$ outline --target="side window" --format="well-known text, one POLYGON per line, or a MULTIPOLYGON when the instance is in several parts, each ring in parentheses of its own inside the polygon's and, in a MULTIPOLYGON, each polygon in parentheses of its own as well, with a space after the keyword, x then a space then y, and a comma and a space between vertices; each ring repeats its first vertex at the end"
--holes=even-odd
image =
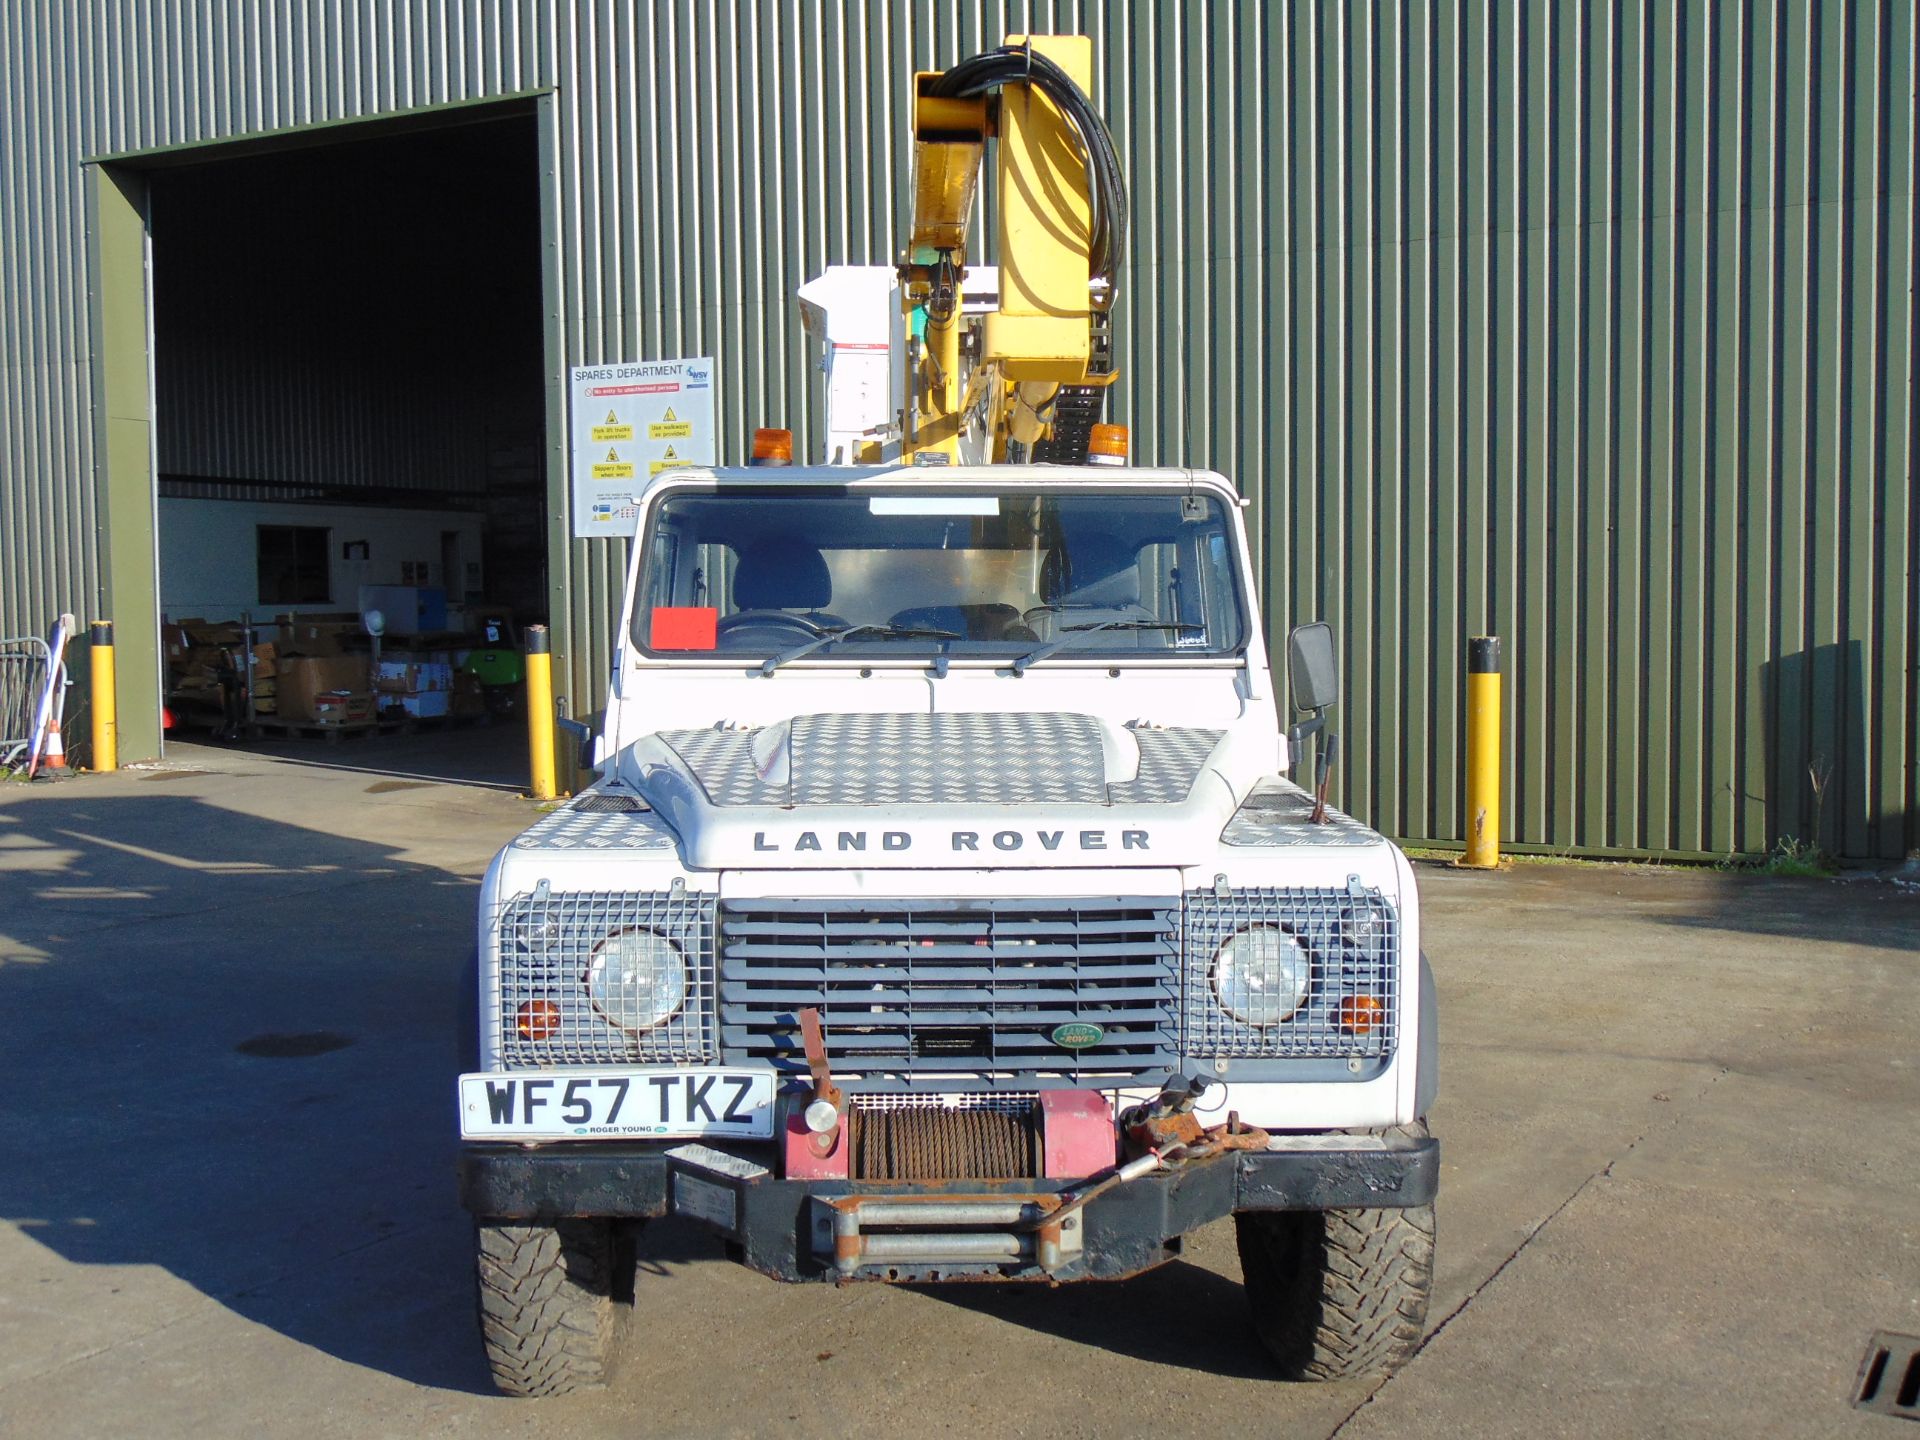
POLYGON ((667 607, 675 604, 682 585, 678 572, 677 559, 680 543, 677 535, 663 528, 656 534, 653 553, 649 558, 649 572, 652 579, 646 603, 651 607, 667 607))
POLYGON ((689 579, 688 604, 718 608, 724 615, 738 608, 729 603, 735 569, 735 553, 725 545, 718 543, 704 543, 694 549, 697 560, 689 579))
POLYGON ((647 567, 648 584, 644 599, 645 607, 723 607, 722 598, 728 594, 733 566, 731 551, 724 545, 688 537, 679 531, 663 529, 657 533, 647 567))
POLYGON ((1216 531, 1206 535, 1200 548, 1204 560, 1195 567, 1201 587, 1201 601, 1204 615, 1213 643, 1223 645, 1237 643, 1245 638, 1239 631, 1233 568, 1233 551, 1225 534, 1216 531))

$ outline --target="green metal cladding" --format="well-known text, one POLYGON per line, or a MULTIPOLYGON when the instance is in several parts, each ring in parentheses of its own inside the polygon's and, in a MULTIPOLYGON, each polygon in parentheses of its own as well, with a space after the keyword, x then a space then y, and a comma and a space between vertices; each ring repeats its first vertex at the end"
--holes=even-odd
MULTIPOLYGON (((1791 836, 1851 857, 1895 857, 1920 844, 1920 509, 1914 504, 1915 22, 1906 3, 1097 3, 658 0, 654 3, 183 0, 74 4, 0 6, 0 634, 40 628, 56 608, 91 611, 101 596, 100 422, 93 412, 82 160, 513 96, 537 96, 549 241, 550 385, 571 365, 650 355, 716 354, 729 461, 755 424, 791 422, 806 445, 813 402, 792 290, 826 264, 890 261, 904 220, 908 78, 1024 30, 1093 34, 1100 94, 1133 178, 1133 248, 1118 322, 1125 379, 1116 399, 1142 462, 1204 464, 1233 476, 1248 497, 1276 654, 1291 622, 1324 617, 1340 632, 1346 670, 1339 803, 1405 840, 1460 837, 1465 644, 1477 632, 1504 637, 1510 714, 1506 831, 1515 843, 1579 852, 1753 853, 1791 836)), ((609 660, 625 544, 570 541, 557 508, 550 524, 557 681, 590 710, 609 660)), ((549 436, 555 507, 565 504, 558 434, 549 436)))

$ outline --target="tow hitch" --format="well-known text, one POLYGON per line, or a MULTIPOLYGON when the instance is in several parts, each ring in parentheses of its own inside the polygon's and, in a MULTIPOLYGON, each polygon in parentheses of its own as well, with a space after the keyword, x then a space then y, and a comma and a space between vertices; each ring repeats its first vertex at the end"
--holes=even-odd
POLYGON ((815 1199, 830 1219, 833 1267, 843 1279, 853 1279, 863 1267, 922 1269, 930 1265, 1035 1266, 1052 1275, 1081 1254, 1083 1231, 1077 1218, 1063 1218, 1060 1195, 969 1197, 934 1195, 892 1197, 867 1194, 815 1199))
POLYGON ((1120 1120, 1131 1147, 1161 1159, 1167 1166, 1190 1163, 1235 1150, 1260 1151, 1268 1148, 1271 1137, 1265 1129, 1242 1124, 1237 1111, 1230 1112, 1222 1124, 1204 1128, 1194 1113, 1195 1102, 1209 1089, 1219 1083, 1215 1077, 1201 1072, 1172 1081, 1152 1104, 1134 1107, 1123 1114, 1120 1120))
MULTIPOLYGON (((1210 1076, 1200 1075, 1174 1080, 1153 1103, 1127 1112, 1122 1121, 1131 1147, 1145 1152, 1088 1178, 1077 1190, 1035 1195, 854 1195, 815 1197, 815 1251, 845 1281, 867 1270, 924 1272, 931 1266, 1038 1268, 1051 1278, 1079 1258, 1084 1248, 1083 1209, 1101 1196, 1153 1173, 1197 1166, 1237 1151, 1265 1151, 1271 1139, 1265 1129, 1243 1125, 1235 1112, 1219 1125, 1204 1128, 1193 1113, 1195 1102, 1214 1082, 1210 1076)), ((801 1016, 810 1062, 815 1059, 819 1023, 811 1011, 801 1016)), ((822 1052, 814 1066, 815 1096, 833 1092, 822 1052)))

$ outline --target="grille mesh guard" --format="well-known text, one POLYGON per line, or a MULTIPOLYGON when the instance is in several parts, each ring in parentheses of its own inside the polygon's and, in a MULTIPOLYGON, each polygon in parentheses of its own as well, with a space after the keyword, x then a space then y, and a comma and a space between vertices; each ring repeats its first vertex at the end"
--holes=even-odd
POLYGON ((1093 1084, 1107 1089, 1157 1083, 1189 1057, 1201 1065, 1232 1059, 1234 1078, 1254 1079, 1266 1063, 1296 1077, 1303 1062, 1330 1079, 1376 1073, 1394 1054, 1399 1032, 1399 919, 1391 901, 1355 881, 1346 888, 1202 889, 1167 898, 746 900, 718 906, 714 895, 684 890, 559 892, 543 886, 500 905, 495 933, 501 1063, 510 1068, 627 1063, 759 1063, 804 1076, 797 1014, 808 1005, 820 1008, 836 1075, 871 1104, 910 1103, 935 1083, 967 1092, 973 1103, 1026 1102, 1040 1088, 1093 1084), (651 931, 678 946, 687 968, 686 1002, 666 1024, 636 1034, 616 1027, 595 1007, 583 982, 598 944, 627 930, 651 931), (1215 954, 1235 932, 1269 926, 1295 937, 1313 959, 1307 998, 1291 1018, 1269 1027, 1246 1024, 1222 1009, 1214 989, 1215 954), (1343 1022, 1342 1003, 1360 995, 1381 1002, 1372 1024, 1359 1033, 1343 1022), (537 1040, 518 1033, 519 1009, 536 1001, 553 1033, 537 1040), (1095 1043, 1071 1050, 1052 1038, 1057 1026, 1099 1026, 1095 1043))
POLYGON ((1182 1028, 1185 1052, 1203 1062, 1223 1057, 1235 1059, 1384 1061, 1394 1053, 1399 1024, 1398 957, 1400 942, 1397 910, 1378 890, 1362 888, 1357 881, 1345 889, 1259 888, 1190 891, 1185 898, 1182 1028), (1306 999, 1292 1017, 1275 1025, 1255 1026, 1240 1022, 1220 1006, 1213 987, 1217 951, 1234 934, 1253 927, 1273 927, 1291 936, 1310 952, 1312 967, 1306 999), (1342 1026, 1341 1002, 1370 995, 1382 1006, 1364 1034, 1342 1026))
POLYGON ((820 1009, 835 1074, 852 1090, 900 1090, 934 1075, 965 1075, 965 1090, 1024 1089, 1093 1083, 1125 1084, 1142 1075, 1163 1076, 1176 1060, 1178 909, 1173 898, 1101 898, 1066 900, 757 900, 728 903, 721 911, 720 993, 723 1052, 732 1063, 761 1062, 795 1074, 805 1072, 797 1015, 809 1005, 820 1009), (1056 1027, 1072 1022, 1100 1027, 1101 1035, 1083 1048, 1068 1049, 1051 1038, 1056 1027))
POLYGON ((714 896, 681 890, 645 892, 549 891, 545 887, 505 902, 499 910, 496 945, 501 999, 499 1018, 502 1061, 510 1068, 560 1064, 651 1063, 708 1063, 718 1058, 714 1016, 714 896), (687 968, 686 1002, 668 1022, 638 1034, 615 1027, 595 1008, 583 983, 597 945, 611 936, 628 930, 651 931, 678 946, 687 968), (522 1038, 516 1021, 521 1004, 550 1001, 553 1010, 541 1009, 554 1032, 546 1039, 522 1038))

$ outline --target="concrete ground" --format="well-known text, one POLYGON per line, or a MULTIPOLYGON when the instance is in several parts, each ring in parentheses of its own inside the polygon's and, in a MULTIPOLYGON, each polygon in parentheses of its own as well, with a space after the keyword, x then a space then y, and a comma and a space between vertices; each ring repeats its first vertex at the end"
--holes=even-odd
POLYGON ((1920 896, 1892 888, 1628 867, 1529 866, 1482 877, 1424 867, 1429 946, 1443 996, 1443 1093, 1432 1122, 1444 1145, 1437 1294, 1426 1348, 1385 1385, 1292 1386, 1271 1381, 1247 1332, 1230 1226, 1201 1233, 1188 1260, 1115 1287, 902 1289, 778 1285, 725 1263, 697 1229, 655 1225, 626 1370, 612 1391, 537 1403, 490 1395, 471 1316, 468 1231, 452 1189, 455 986, 470 947, 476 881, 492 851, 532 816, 510 790, 439 782, 462 771, 511 781, 515 756, 480 731, 437 741, 284 747, 272 757, 175 746, 171 768, 0 789, 0 1432, 8 1436, 817 1435, 1641 1435, 1898 1436, 1903 1428, 1846 1404, 1865 1342, 1876 1327, 1920 1333, 1920 1002, 1920 896), (317 1049, 273 1039, 316 1031, 339 1043, 317 1049))

